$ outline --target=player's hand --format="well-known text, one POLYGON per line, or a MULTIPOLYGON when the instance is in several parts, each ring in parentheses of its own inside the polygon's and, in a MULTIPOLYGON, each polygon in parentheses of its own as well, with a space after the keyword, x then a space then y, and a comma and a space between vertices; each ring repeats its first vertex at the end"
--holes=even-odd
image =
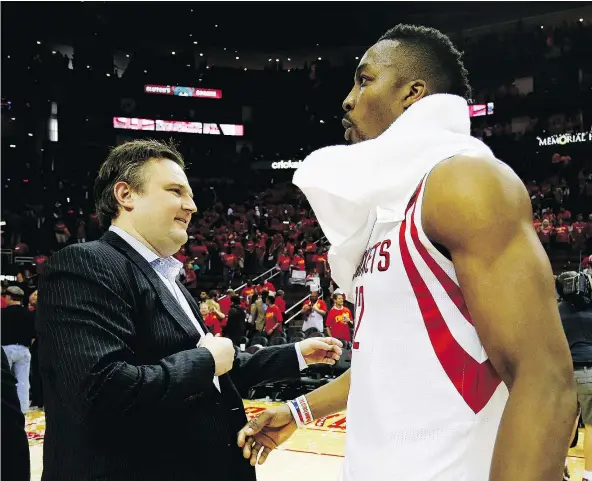
POLYGON ((231 370, 234 361, 235 351, 232 341, 228 338, 222 337, 215 337, 209 332, 206 336, 202 337, 197 347, 202 347, 208 349, 214 358, 215 364, 215 375, 220 376, 231 370))
POLYGON ((332 337, 318 337, 314 338, 309 338, 299 342, 298 345, 304 358, 308 365, 321 363, 333 365, 339 360, 342 354, 342 349, 343 345, 341 341, 332 337))
POLYGON ((243 449, 243 457, 250 460, 250 464, 254 467, 257 463, 257 458, 259 454, 259 465, 263 464, 266 460, 270 452, 284 442, 296 431, 297 427, 290 410, 286 404, 266 410, 257 417, 252 419, 239 431, 237 442, 238 446, 243 449))

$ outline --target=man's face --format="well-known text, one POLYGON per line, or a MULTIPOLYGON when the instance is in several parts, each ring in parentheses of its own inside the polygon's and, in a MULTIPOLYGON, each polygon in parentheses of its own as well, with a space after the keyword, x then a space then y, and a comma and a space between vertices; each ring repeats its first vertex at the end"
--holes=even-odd
POLYGON ((31 307, 36 307, 37 303, 38 291, 36 290, 30 295, 29 300, 29 305, 33 306, 31 307))
POLYGON ((316 302, 318 299, 318 293, 314 292, 315 293, 311 293, 311 295, 310 299, 312 304, 316 303, 316 302))
POLYGON ((201 304, 200 307, 200 313, 202 316, 203 317, 207 316, 207 315, 209 312, 209 307, 205 304, 201 304))
POLYGON ((356 143, 378 137, 403 113, 406 108, 423 96, 416 98, 411 96, 410 84, 405 77, 402 70, 405 65, 399 41, 384 40, 377 43, 368 50, 361 59, 355 74, 354 86, 342 104, 346 114, 342 123, 346 130, 345 137, 346 141, 356 143))
POLYGON ((335 304, 339 307, 342 307, 343 305, 343 296, 341 295, 337 295, 335 300, 335 304))
POLYGON ((207 293, 205 292, 201 292, 200 295, 200 299, 203 301, 207 300, 207 293))
POLYGON ((192 215, 197 210, 192 197, 192 192, 185 174, 181 167, 171 160, 164 159, 150 161, 144 168, 144 187, 142 192, 131 191, 131 197, 130 208, 126 206, 132 226, 161 256, 169 256, 177 252, 182 245, 188 241, 187 229, 192 215))

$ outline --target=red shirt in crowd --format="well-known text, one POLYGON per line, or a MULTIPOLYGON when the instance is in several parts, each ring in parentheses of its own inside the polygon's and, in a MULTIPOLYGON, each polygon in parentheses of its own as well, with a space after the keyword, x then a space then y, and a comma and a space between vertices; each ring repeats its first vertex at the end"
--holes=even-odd
POLYGON ((255 292, 255 288, 252 286, 250 287, 244 287, 241 292, 241 296, 245 299, 245 301, 249 299, 255 292))
POLYGON ((555 227, 556 241, 556 242, 561 243, 568 243, 569 241, 569 227, 567 224, 563 224, 563 225, 555 227))
POLYGON ((230 268, 235 268, 237 264, 237 257, 234 253, 230 253, 228 254, 224 254, 223 259, 225 265, 230 268))
POLYGON ((269 292, 276 292, 276 290, 273 284, 269 281, 268 281, 263 285, 263 289, 268 291, 269 292))
POLYGON ((572 230, 571 234, 575 244, 582 244, 586 239, 586 222, 574 222, 572 225, 572 230))
POLYGON ((347 319, 354 320, 351 311, 345 305, 342 309, 338 309, 335 305, 329 312, 327 316, 326 325, 331 331, 331 336, 346 341, 351 341, 350 325, 347 319))
POLYGON ((269 305, 265 314, 265 330, 268 335, 272 334, 271 329, 279 322, 279 326, 273 331, 282 331, 283 316, 279 308, 275 305, 269 305))
POLYGON ((251 240, 249 240, 246 244, 245 250, 248 252, 252 254, 254 252, 255 248, 255 243, 251 240))
POLYGON ((208 313, 205 318, 204 321, 205 324, 213 335, 220 334, 221 336, 221 325, 220 320, 216 314, 212 313, 208 313))
POLYGON ((279 309, 283 316, 286 310, 286 305, 284 299, 280 297, 277 297, 275 301, 275 304, 279 309))
POLYGON ((202 264, 205 262, 205 258, 208 253, 208 248, 204 245, 200 245, 192 243, 191 243, 189 247, 190 252, 192 257, 196 258, 196 260, 198 264, 202 264))
POLYGON ((277 264, 278 264, 281 271, 289 271, 291 263, 291 259, 290 256, 281 254, 278 256, 278 260, 277 264))
POLYGON ((306 267, 305 266, 305 260, 301 257, 297 255, 292 259, 292 264, 297 270, 301 271, 305 271, 306 267))
POLYGON ((291 242, 287 242, 285 245, 286 253, 289 257, 293 257, 295 248, 293 244, 291 242))
POLYGON ((223 314, 228 315, 231 305, 231 297, 227 295, 227 296, 219 300, 218 303, 220 305, 220 309, 223 314))
POLYGON ((262 238, 257 245, 256 248, 256 256, 261 259, 264 258, 266 250, 266 247, 265 242, 262 238))
POLYGON ((552 235, 553 231, 553 227, 549 225, 547 228, 543 227, 540 227, 538 234, 540 241, 544 244, 548 244, 550 241, 550 236, 552 235))
POLYGON ((313 262, 315 263, 317 271, 322 276, 325 272, 325 268, 327 260, 327 253, 321 253, 323 254, 318 254, 314 256, 313 257, 313 262))
POLYGON ((305 254, 310 254, 315 252, 317 247, 315 243, 313 242, 307 242, 305 250, 305 254))
POLYGON ((565 212, 559 213, 558 217, 561 218, 565 221, 567 221, 571 219, 572 215, 570 211, 566 210, 564 211, 565 212))

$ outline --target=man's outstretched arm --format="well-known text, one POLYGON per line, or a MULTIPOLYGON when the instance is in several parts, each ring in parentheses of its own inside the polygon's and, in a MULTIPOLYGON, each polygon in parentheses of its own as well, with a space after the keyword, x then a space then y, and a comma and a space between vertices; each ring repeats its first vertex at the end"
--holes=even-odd
POLYGON ((459 284, 479 337, 492 364, 508 388, 510 395, 500 425, 493 456, 490 481, 554 481, 561 478, 570 435, 576 415, 576 397, 571 357, 559 317, 550 262, 533 229, 531 203, 523 184, 510 168, 496 160, 465 157, 458 157, 443 162, 434 169, 426 183, 421 223, 429 239, 447 248, 452 257, 459 284))

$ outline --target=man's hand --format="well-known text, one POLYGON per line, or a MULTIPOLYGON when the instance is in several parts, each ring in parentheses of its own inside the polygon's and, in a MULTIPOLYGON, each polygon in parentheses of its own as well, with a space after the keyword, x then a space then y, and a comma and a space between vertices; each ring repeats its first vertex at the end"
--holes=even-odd
POLYGON ((258 456, 260 453, 259 462, 260 465, 264 463, 270 452, 284 442, 296 431, 297 427, 290 410, 286 404, 266 410, 257 417, 252 419, 239 431, 237 443, 240 448, 243 448, 243 455, 245 459, 249 459, 252 466, 256 465, 258 456))
POLYGON ((231 370, 234 361, 235 351, 232 341, 228 338, 222 337, 215 337, 210 333, 209 333, 199 341, 198 347, 202 347, 208 349, 214 358, 215 364, 215 375, 220 376, 231 370))
POLYGON ((303 356, 308 365, 321 363, 333 365, 341 358, 343 343, 337 339, 330 337, 317 337, 303 340, 298 343, 303 356))

